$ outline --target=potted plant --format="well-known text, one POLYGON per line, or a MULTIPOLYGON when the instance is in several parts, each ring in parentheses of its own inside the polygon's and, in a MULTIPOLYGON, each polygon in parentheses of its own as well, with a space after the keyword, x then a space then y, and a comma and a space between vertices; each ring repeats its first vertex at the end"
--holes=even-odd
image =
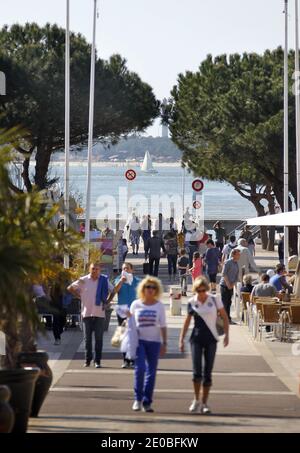
POLYGON ((20 367, 20 352, 36 352, 34 337, 40 326, 39 318, 35 306, 32 301, 31 287, 33 282, 42 278, 48 273, 55 273, 62 267, 57 258, 65 253, 75 253, 80 243, 74 233, 58 231, 51 222, 57 208, 46 209, 44 195, 34 190, 30 193, 15 192, 11 187, 9 172, 9 167, 12 157, 12 145, 5 145, 12 142, 11 133, 1 130, 0 135, 0 235, 2 239, 0 243, 0 329, 6 334, 6 354, 0 368, 0 385, 6 385, 10 388, 12 395, 10 402, 15 412, 15 421, 13 432, 26 432, 36 381, 41 370, 36 367, 20 367))

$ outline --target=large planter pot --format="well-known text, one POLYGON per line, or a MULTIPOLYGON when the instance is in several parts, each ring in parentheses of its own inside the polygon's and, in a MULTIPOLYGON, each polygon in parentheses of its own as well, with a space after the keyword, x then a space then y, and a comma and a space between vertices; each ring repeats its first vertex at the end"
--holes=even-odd
POLYGON ((13 427, 15 419, 14 413, 9 403, 9 399, 11 398, 11 392, 9 388, 7 386, 1 385, 0 388, 0 433, 10 433, 13 427))
POLYGON ((40 373, 36 382, 32 404, 31 412, 30 417, 38 417, 39 412, 45 399, 47 395, 53 379, 53 375, 51 369, 47 363, 49 358, 48 354, 44 351, 38 351, 36 352, 23 352, 19 354, 18 361, 18 365, 21 367, 28 367, 28 366, 40 368, 40 373))
POLYGON ((15 422, 11 433, 26 433, 28 421, 30 415, 35 385, 37 379, 40 371, 39 368, 25 368, 23 369, 16 369, 10 370, 8 369, 0 370, 0 385, 7 385, 9 388, 12 394, 10 402, 15 414, 15 422))

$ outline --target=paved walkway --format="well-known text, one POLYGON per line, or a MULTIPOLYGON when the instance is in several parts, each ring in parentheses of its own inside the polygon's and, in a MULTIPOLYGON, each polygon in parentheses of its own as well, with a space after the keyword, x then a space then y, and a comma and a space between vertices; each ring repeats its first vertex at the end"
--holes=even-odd
MULTIPOLYGON (((281 354, 277 354, 278 343, 254 343, 250 337, 246 327, 238 325, 231 327, 229 348, 224 349, 222 343, 219 343, 210 402, 214 414, 209 416, 193 415, 188 414, 188 407, 192 399, 191 362, 189 354, 180 354, 177 348, 179 333, 185 316, 173 317, 168 311, 168 320, 169 350, 167 356, 160 360, 154 403, 155 414, 132 413, 131 409, 132 401, 133 370, 121 370, 121 354, 110 346, 110 339, 116 325, 116 320, 113 316, 109 330, 105 335, 103 369, 82 368, 84 357, 82 339, 82 333, 78 330, 70 330, 64 333, 62 346, 56 347, 51 344, 52 340, 44 339, 40 340, 40 347, 49 351, 54 375, 53 386, 42 409, 40 418, 30 420, 30 432, 107 432, 111 433, 140 432, 146 433, 191 432, 300 432, 300 400, 297 396, 300 359, 291 354, 291 345, 282 345, 281 354), (284 357, 288 357, 290 365, 286 366, 284 357)), ((163 261, 162 274, 165 287, 164 301, 168 310, 166 263, 163 261)), ((263 267, 270 267, 270 259, 263 261, 263 267)), ((142 260, 136 259, 139 273, 142 260)))

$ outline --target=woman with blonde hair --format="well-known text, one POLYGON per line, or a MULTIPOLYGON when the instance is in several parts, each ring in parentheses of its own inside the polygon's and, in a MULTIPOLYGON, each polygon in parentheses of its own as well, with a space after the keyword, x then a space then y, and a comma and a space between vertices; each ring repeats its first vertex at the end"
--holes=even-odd
POLYGON ((229 322, 228 317, 221 301, 214 295, 208 293, 209 289, 209 282, 203 277, 199 277, 194 281, 193 288, 195 295, 188 303, 188 313, 181 331, 179 345, 181 352, 185 352, 184 339, 189 328, 192 318, 194 318, 194 327, 190 338, 193 367, 193 381, 195 398, 190 407, 189 411, 194 413, 199 411, 203 414, 209 414, 211 411, 207 404, 210 388, 212 385, 212 374, 218 339, 217 322, 218 312, 223 319, 225 336, 224 339, 224 348, 229 344, 229 322), (202 404, 200 404, 199 398, 202 384, 202 404), (204 356, 204 367, 202 365, 204 356))
POLYGON ((167 349, 167 333, 165 307, 160 300, 163 291, 161 283, 157 278, 150 276, 146 276, 140 283, 137 289, 138 299, 131 304, 130 311, 130 316, 134 316, 139 339, 135 364, 135 377, 134 388, 135 400, 132 409, 135 411, 154 412, 151 406, 152 402, 159 356, 165 354, 167 349))

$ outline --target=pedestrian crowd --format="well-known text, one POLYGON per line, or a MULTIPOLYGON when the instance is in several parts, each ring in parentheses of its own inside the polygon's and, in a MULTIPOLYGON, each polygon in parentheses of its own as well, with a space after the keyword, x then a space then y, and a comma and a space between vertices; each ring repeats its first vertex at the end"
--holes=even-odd
MULTIPOLYGON (((192 321, 193 325, 190 341, 193 375, 194 400, 189 408, 190 412, 211 413, 207 402, 212 384, 212 376, 219 335, 224 335, 223 343, 225 347, 229 344, 229 325, 234 323, 231 317, 231 307, 234 290, 239 282, 242 292, 250 293, 252 300, 255 296, 273 297, 282 292, 292 292, 292 286, 287 277, 284 265, 279 263, 274 271, 270 270, 260 276, 260 282, 255 284, 249 272, 258 272, 254 257, 255 253, 250 229, 245 227, 238 241, 233 234, 226 243, 227 234, 220 221, 214 225, 215 242, 212 236, 204 233, 200 234, 195 223, 185 217, 180 232, 173 217, 166 222, 160 213, 152 232, 152 219, 146 215, 140 223, 137 216, 133 216, 128 225, 130 241, 134 255, 138 254, 140 237, 144 242, 145 259, 148 264, 144 278, 137 277, 132 263, 126 261, 128 250, 126 239, 121 238, 123 264, 119 276, 112 281, 102 273, 101 263, 91 263, 88 274, 67 285, 65 291, 60 291, 61 286, 53 286, 49 294, 45 293, 41 285, 35 284, 33 290, 36 302, 49 299, 56 310, 53 320, 53 332, 56 345, 60 344, 65 321, 64 307, 70 295, 80 300, 85 350, 85 367, 90 367, 93 361, 96 368, 101 368, 106 312, 113 298, 117 296, 116 312, 119 330, 122 334, 120 345, 123 355, 122 368, 134 368, 134 402, 132 408, 135 411, 153 412, 152 403, 159 358, 167 353, 168 346, 166 313, 162 298, 163 288, 161 282, 158 278, 160 261, 162 254, 167 257, 169 282, 173 282, 179 277, 183 297, 187 296, 189 279, 191 277, 193 297, 188 300, 187 313, 179 338, 179 350, 185 352, 185 338, 192 321), (217 281, 219 285, 219 295, 217 295, 217 281)), ((108 224, 104 230, 109 233, 108 224)))

